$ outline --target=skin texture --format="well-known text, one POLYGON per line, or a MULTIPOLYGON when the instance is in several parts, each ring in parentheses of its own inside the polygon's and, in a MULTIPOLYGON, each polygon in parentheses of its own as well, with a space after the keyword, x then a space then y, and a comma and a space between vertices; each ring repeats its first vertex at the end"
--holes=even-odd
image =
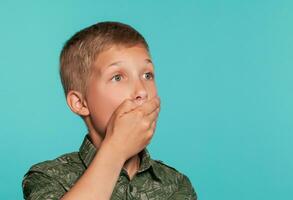
POLYGON ((160 104, 160 100, 157 96, 157 92, 154 80, 152 74, 154 69, 151 63, 149 53, 141 46, 137 45, 129 48, 115 46, 99 54, 93 66, 93 72, 89 82, 87 90, 84 96, 77 91, 70 91, 67 95, 67 103, 72 111, 83 117, 88 128, 90 137, 95 147, 99 149, 89 166, 75 184, 62 198, 62 200, 87 199, 110 199, 112 193, 122 167, 124 167, 128 173, 130 179, 134 176, 139 167, 140 160, 138 154, 150 141, 154 132, 159 111, 160 104))
MULTIPOLYGON (((131 180, 139 168, 140 164, 138 153, 148 145, 154 133, 158 116, 160 109, 160 99, 157 94, 155 82, 151 73, 155 72, 150 60, 150 56, 143 46, 133 46, 128 48, 115 46, 101 53, 94 64, 94 70, 89 82, 89 86, 84 96, 77 91, 70 91, 67 95, 67 102, 71 110, 77 114, 83 117, 88 128, 91 141, 98 150, 93 156, 91 161, 82 174, 78 170, 78 178, 71 172, 69 177, 68 170, 65 166, 62 173, 58 170, 59 166, 52 170, 45 169, 46 173, 50 173, 50 175, 43 174, 38 171, 29 174, 24 182, 24 190, 26 194, 33 198, 40 193, 52 197, 49 192, 54 191, 58 195, 62 195, 61 200, 109 200, 112 196, 116 183, 118 183, 117 188, 113 197, 116 199, 121 198, 117 194, 125 196, 126 194, 132 196, 130 187, 129 189, 130 193, 123 193, 122 183, 117 181, 123 166, 126 170, 131 180), (55 177, 50 180, 53 171, 59 176, 65 179, 64 183, 72 184, 66 180, 75 179, 72 187, 64 194, 64 188, 55 177), (44 184, 48 187, 44 189, 44 184)), ((147 194, 150 199, 156 199, 163 196, 175 199, 195 199, 196 195, 191 186, 190 181, 175 170, 165 166, 159 162, 154 162, 152 171, 161 173, 154 173, 154 177, 150 178, 148 173, 141 173, 137 180, 142 180, 147 193, 141 193, 145 199, 147 194), (159 184, 157 178, 168 180, 163 184, 159 184), (172 184, 170 186, 170 180, 174 180, 172 184), (156 178, 155 182, 152 178, 156 178)), ((78 169, 76 159, 67 159, 75 163, 74 166, 78 169)), ((58 162, 64 164, 62 160, 58 158, 58 162)), ((96 150, 92 148, 92 152, 96 150)), ((84 169, 84 165, 80 163, 84 169)), ((81 159, 80 155, 77 156, 81 159)))
MULTIPOLYGON (((94 63, 91 77, 88 83, 88 88, 84 97, 79 91, 70 91, 67 96, 67 102, 71 110, 77 114, 83 116, 86 124, 88 128, 90 137, 94 145, 98 148, 100 147, 106 135, 108 124, 111 117, 114 112, 125 99, 130 99, 135 101, 137 105, 140 105, 153 97, 157 96, 157 90, 154 78, 154 67, 151 61, 151 58, 147 50, 141 45, 137 45, 132 47, 113 46, 99 54, 94 63)), ((139 167, 140 161, 137 154, 127 159, 123 166, 127 171, 131 179, 139 167)))

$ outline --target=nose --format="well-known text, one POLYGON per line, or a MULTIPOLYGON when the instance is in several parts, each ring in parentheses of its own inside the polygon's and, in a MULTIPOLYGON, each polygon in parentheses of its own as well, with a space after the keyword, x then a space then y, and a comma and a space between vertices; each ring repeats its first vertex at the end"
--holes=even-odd
POLYGON ((134 98, 133 98, 138 105, 140 105, 144 103, 146 100, 147 102, 148 97, 148 93, 144 85, 141 80, 136 80, 134 84, 135 84, 134 91, 134 98))

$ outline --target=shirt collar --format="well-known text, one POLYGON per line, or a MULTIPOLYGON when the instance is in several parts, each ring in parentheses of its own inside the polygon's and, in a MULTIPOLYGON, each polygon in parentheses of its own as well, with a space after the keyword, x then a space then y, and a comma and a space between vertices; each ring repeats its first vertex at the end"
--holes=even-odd
POLYGON ((79 149, 79 154, 82 160, 86 167, 87 168, 89 166, 95 155, 97 150, 96 148, 91 141, 89 135, 87 134, 84 138, 84 139, 79 149))
MULTIPOLYGON (((94 146, 90 139, 89 135, 87 134, 84 138, 84 139, 79 149, 79 155, 83 162, 87 169, 94 157, 98 149, 94 146)), ((152 171, 156 178, 158 178, 160 181, 162 178, 160 172, 160 170, 158 169, 155 161, 151 159, 149 151, 148 152, 147 148, 144 148, 139 154, 141 161, 140 167, 137 173, 140 173, 149 169, 150 167, 152 170, 152 171)))

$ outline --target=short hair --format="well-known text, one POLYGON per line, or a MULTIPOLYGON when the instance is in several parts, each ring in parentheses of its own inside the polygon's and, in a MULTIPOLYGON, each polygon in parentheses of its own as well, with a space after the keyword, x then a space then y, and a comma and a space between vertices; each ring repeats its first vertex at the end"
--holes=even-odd
POLYGON ((106 22, 100 22, 85 28, 74 34, 64 45, 60 55, 60 67, 59 72, 65 95, 66 96, 70 90, 76 90, 81 92, 84 96, 88 85, 88 80, 90 79, 92 70, 92 66, 95 60, 100 53, 115 45, 120 46, 130 47, 135 45, 142 44, 146 49, 149 53, 149 48, 147 43, 143 36, 139 32, 129 25, 118 22, 104 21, 106 22))

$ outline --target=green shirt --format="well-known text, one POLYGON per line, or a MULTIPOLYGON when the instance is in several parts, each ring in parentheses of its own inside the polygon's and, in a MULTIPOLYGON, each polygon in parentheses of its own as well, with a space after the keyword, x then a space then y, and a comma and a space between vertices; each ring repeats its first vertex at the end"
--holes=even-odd
MULTIPOLYGON (((114 189, 112 193, 111 200, 122 200, 126 199, 149 200, 165 199, 192 200, 198 199, 196 193, 188 177, 175 169, 165 164, 161 161, 151 159, 150 155, 147 149, 145 147, 139 154, 141 161, 141 163, 138 171, 130 181, 127 171, 122 168, 114 189)), ((85 171, 95 156, 97 150, 90 140, 88 135, 86 135, 78 153, 76 152, 65 154, 53 160, 46 161, 33 165, 25 175, 22 184, 24 199, 29 200, 40 200, 47 199, 54 200, 59 199, 69 190, 85 171)))

